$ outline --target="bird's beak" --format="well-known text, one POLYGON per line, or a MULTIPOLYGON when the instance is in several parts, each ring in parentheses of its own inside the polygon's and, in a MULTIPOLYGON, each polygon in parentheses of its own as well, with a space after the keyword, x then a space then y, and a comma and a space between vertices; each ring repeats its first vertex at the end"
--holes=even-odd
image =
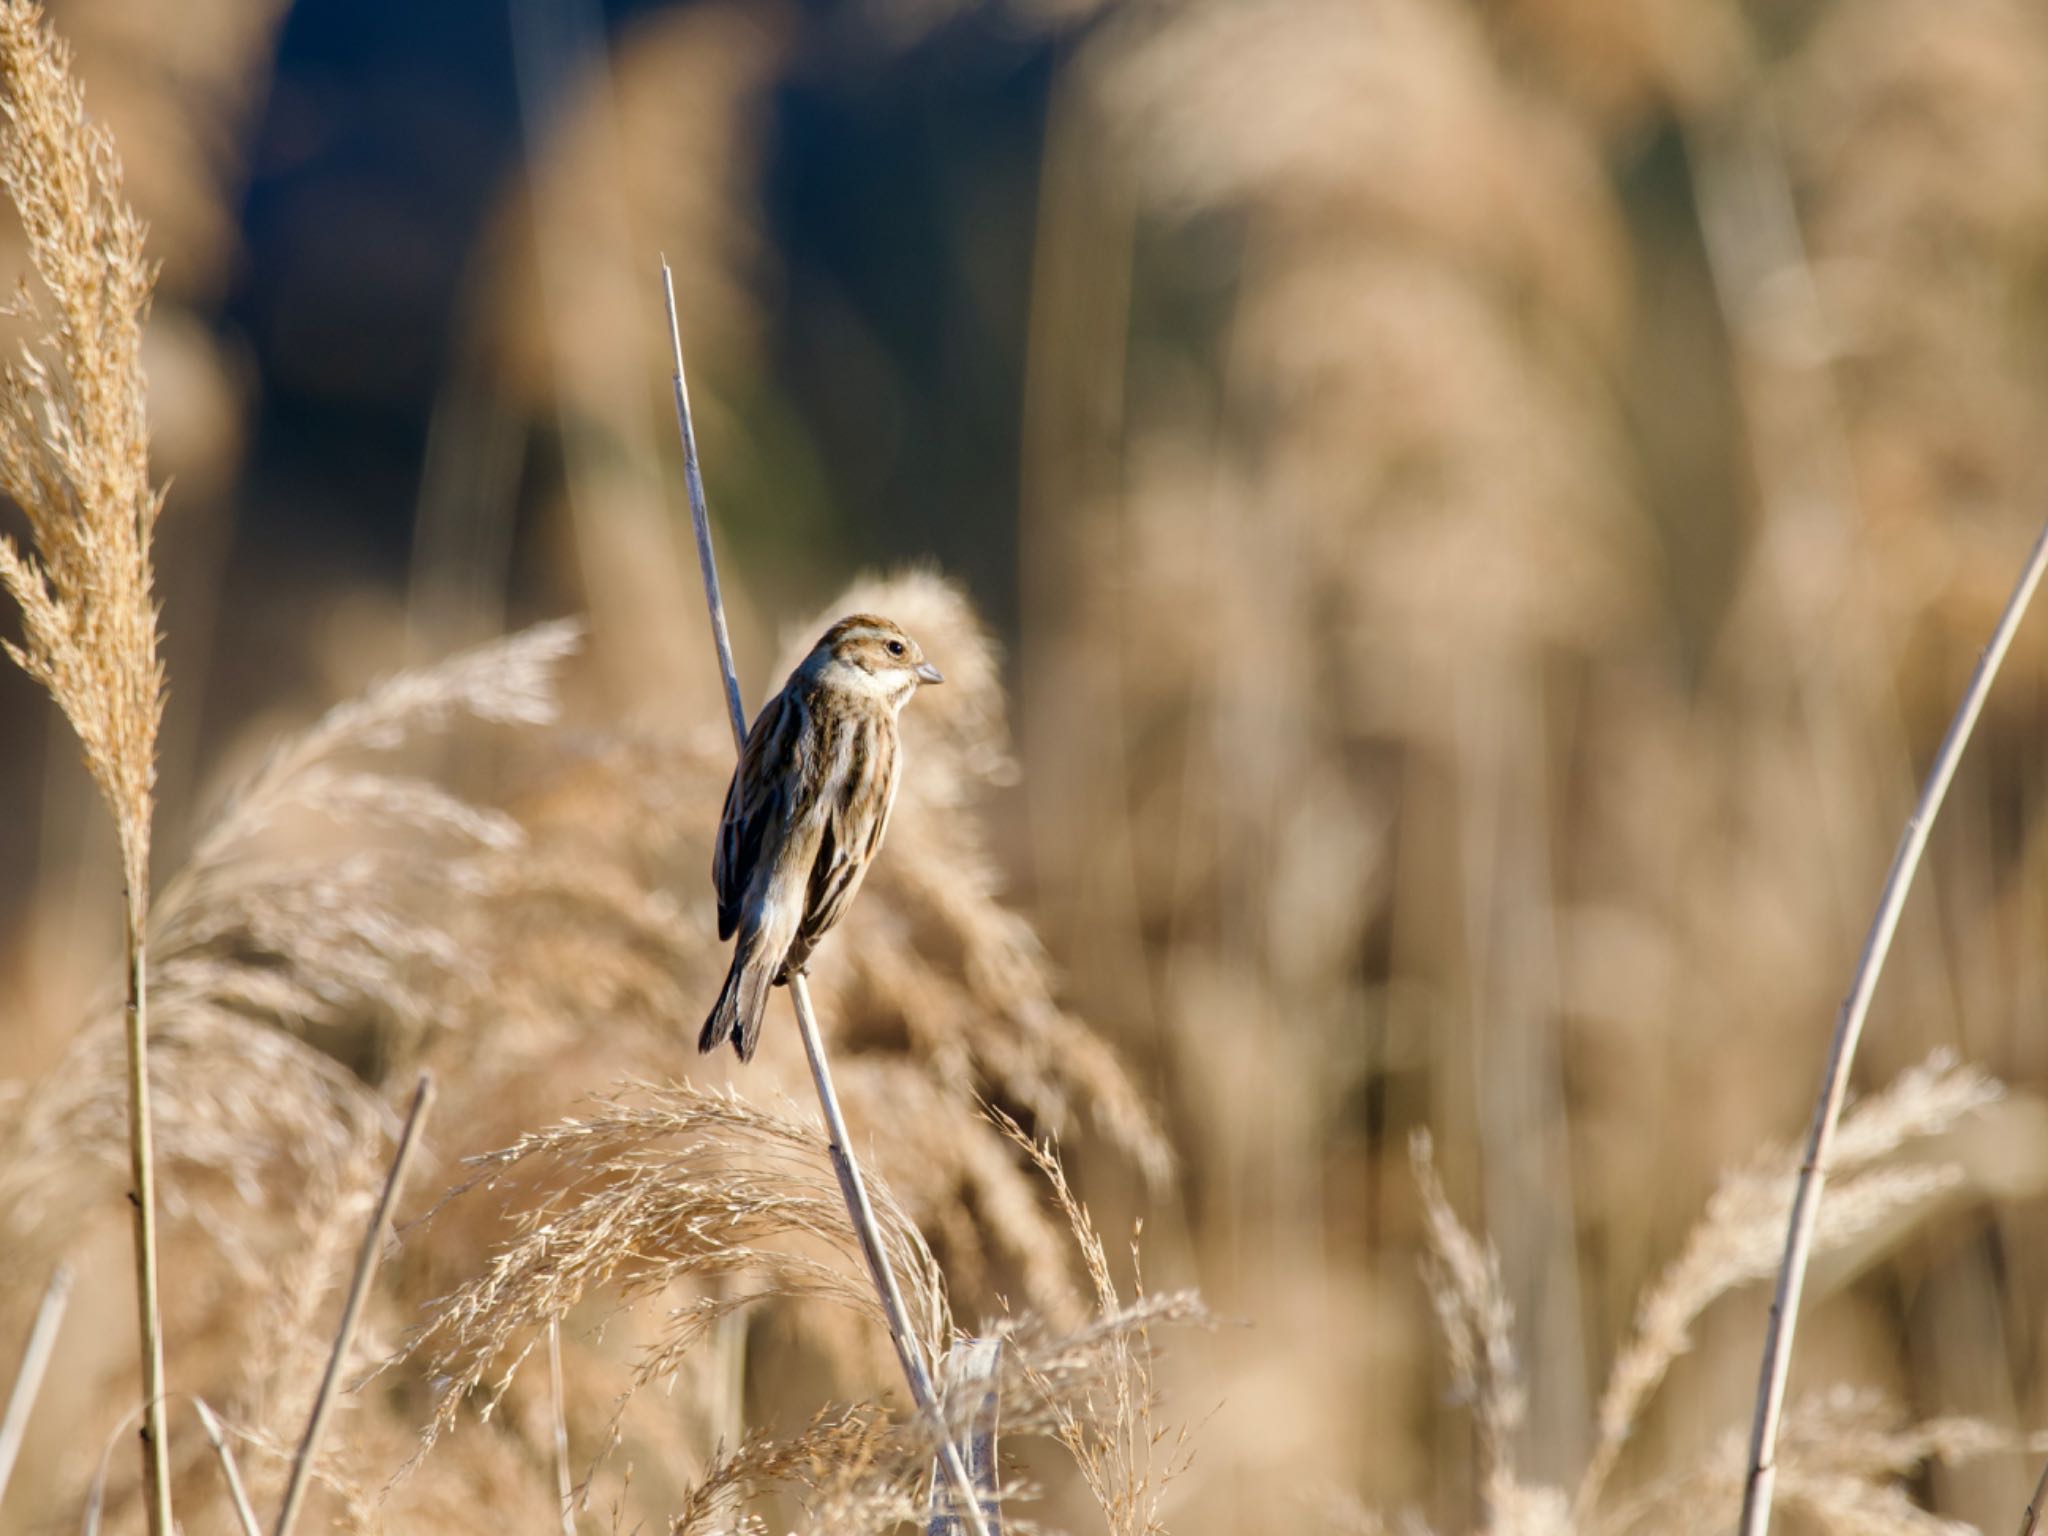
POLYGON ((914 670, 914 674, 923 684, 938 684, 944 681, 943 674, 933 665, 927 662, 919 664, 914 670))

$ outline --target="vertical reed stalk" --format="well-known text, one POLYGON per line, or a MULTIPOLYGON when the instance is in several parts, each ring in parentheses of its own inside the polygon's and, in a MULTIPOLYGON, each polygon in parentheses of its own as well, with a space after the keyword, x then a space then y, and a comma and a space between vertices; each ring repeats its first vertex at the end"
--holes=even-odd
POLYGON ((422 1073, 381 1196, 362 1243, 332 1351, 296 1454, 273 1536, 289 1536, 309 1483, 319 1441, 322 1436, 381 1254, 383 1243, 434 1093, 431 1076, 422 1073))
POLYGON ((18 215, 35 279, 19 283, 9 308, 28 336, 16 356, 0 367, 0 490, 28 519, 31 550, 0 536, 0 587, 22 610, 21 642, 0 648, 51 695, 71 723, 118 834, 125 891, 125 1031, 137 1304, 141 1349, 145 1499, 151 1536, 172 1536, 149 1089, 146 965, 150 837, 163 687, 153 590, 152 538, 163 500, 151 483, 142 336, 155 274, 144 253, 143 226, 124 196, 119 158, 109 132, 88 111, 67 50, 30 0, 0 0, 0 187, 18 215))
MULTIPOLYGON (((830 1155, 851 1223, 883 1307, 890 1335, 914 1400, 936 1438, 940 1458, 973 1536, 990 1536, 980 1502, 949 1430, 898 1284, 883 1247, 879 1226, 855 1159, 804 977, 793 973, 787 984, 828 1134, 830 1155)), ((674 363, 672 383, 685 464, 685 476, 710 620, 724 684, 736 755, 745 748, 746 722, 713 551, 708 511, 689 405, 671 273, 664 259, 661 268, 674 363)))
POLYGON ((194 1396, 192 1402, 215 1454, 228 1490, 242 1536, 261 1536, 261 1531, 237 1463, 219 1419, 204 1399, 194 1396))
POLYGON ((548 1351, 550 1378, 550 1404, 557 1493, 564 1536, 576 1536, 573 1477, 571 1472, 567 1434, 564 1383, 562 1366, 558 1318, 550 1317, 548 1324, 548 1351))
POLYGON ((1990 640, 1979 659, 1935 759, 1918 802, 1903 831, 1847 995, 1840 1010, 1790 1214, 1785 1247, 1765 1339, 1740 1524, 1740 1536, 1766 1536, 1776 1478, 1775 1453, 1801 1297, 1814 1242, 1829 1157, 1860 1036, 1902 912, 1933 825, 2000 666, 2048 564, 2048 525, 2043 525, 1990 640))
POLYGON ((147 893, 130 880, 126 902, 126 998, 124 1014, 128 1076, 129 1134, 136 1280, 145 1409, 142 1430, 150 1536, 172 1536, 167 1435, 167 1393, 158 1287, 158 1255, 152 1124, 148 1062, 146 952, 147 893))

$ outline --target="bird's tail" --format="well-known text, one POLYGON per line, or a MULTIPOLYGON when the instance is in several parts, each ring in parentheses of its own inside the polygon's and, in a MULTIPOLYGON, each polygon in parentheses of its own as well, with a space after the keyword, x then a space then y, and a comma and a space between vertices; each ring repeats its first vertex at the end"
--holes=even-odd
POLYGON ((718 999, 699 1034, 699 1052, 707 1054, 729 1039, 743 1062, 750 1061, 756 1049, 763 1016, 775 969, 768 957, 751 951, 743 939, 737 949, 718 999))

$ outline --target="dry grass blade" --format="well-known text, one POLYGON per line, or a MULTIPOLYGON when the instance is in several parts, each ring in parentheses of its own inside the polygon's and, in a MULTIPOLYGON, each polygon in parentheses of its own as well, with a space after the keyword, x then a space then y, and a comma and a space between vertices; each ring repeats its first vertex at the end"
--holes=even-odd
MULTIPOLYGON (((222 1473, 243 1536, 259 1536, 260 1528, 224 1427, 209 1404, 195 1394, 179 1393, 193 1404, 222 1473)), ((113 1452, 137 1420, 145 1416, 147 1405, 136 1405, 115 1426, 105 1444, 88 1487, 81 1520, 81 1536, 100 1536, 113 1452)))
MULTIPOLYGON (((788 978, 788 990, 830 1138, 830 1152, 851 1220, 882 1303, 892 1339, 914 1398, 940 1440, 939 1453, 974 1536, 988 1536, 978 1497, 956 1447, 947 1439, 942 1413, 931 1377, 932 1353, 921 1353, 858 1166, 852 1155, 844 1119, 810 1001, 806 979, 800 972, 788 978)), ((675 405, 684 452, 692 515, 710 619, 716 639, 736 754, 743 750, 746 733, 744 710, 717 575, 705 494, 695 444, 671 276, 663 262, 663 284, 673 352, 675 405)))
POLYGON ((23 283, 11 308, 31 337, 0 378, 0 490, 21 507, 30 523, 32 554, 0 536, 0 583, 23 613, 23 644, 4 646, 9 656, 48 691, 70 721, 117 830, 125 889, 129 1138, 149 1519, 153 1536, 172 1530, 164 1416, 165 1388, 157 1271, 156 1196, 151 1138, 144 958, 149 896, 149 851, 163 686, 152 585, 151 544, 162 500, 151 483, 141 341, 155 275, 143 255, 143 226, 124 197, 119 159, 108 130, 89 117, 65 47, 48 30, 36 5, 9 0, 0 7, 0 180, 20 217, 39 290, 23 283))
POLYGON ((307 1489, 319 1443, 346 1365, 395 1207, 404 1184, 423 1124, 434 1097, 433 1079, 422 1074, 380 1200, 363 1239, 334 1345, 301 1441, 293 1461, 291 1474, 274 1530, 276 1536, 289 1536, 307 1489))
POLYGON ((1868 1011, 1926 843, 1989 691, 2048 564, 2048 525, 2043 525, 1997 625, 1976 666, 1902 836, 1836 1027, 1793 1202, 1763 1353, 1740 1529, 1742 1536, 1763 1536, 1768 1529, 1774 1478, 1774 1456, 1800 1302, 1819 1218, 1819 1208, 1856 1050, 1868 1011))
POLYGON ((243 1536, 261 1536, 261 1528, 249 1499, 239 1466, 218 1417, 204 1399, 194 1396, 193 1404, 218 1461, 243 1536))
POLYGON ((685 476, 708 613, 721 672, 736 752, 744 749, 746 720, 711 540, 709 512, 701 472, 683 362, 672 275, 665 258, 661 266, 666 312, 671 336, 674 367, 672 381, 679 432, 684 452, 685 476))
POLYGON ((4 1414, 0 1416, 0 1502, 4 1497, 55 1343, 69 1299, 75 1273, 68 1263, 60 1263, 52 1274, 40 1302, 15 1377, 4 1414))

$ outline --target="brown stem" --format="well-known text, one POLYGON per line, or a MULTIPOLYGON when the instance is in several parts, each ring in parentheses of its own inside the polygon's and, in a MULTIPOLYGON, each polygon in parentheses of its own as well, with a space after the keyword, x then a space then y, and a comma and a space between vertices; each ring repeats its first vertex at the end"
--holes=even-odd
POLYGON ((173 1536, 166 1429, 167 1397, 158 1288, 158 1260, 152 1120, 148 1059, 146 960, 147 896, 131 873, 126 894, 126 998, 124 1014, 128 1076, 128 1096, 135 1267, 145 1409, 142 1429, 144 1477, 150 1536, 173 1536))

